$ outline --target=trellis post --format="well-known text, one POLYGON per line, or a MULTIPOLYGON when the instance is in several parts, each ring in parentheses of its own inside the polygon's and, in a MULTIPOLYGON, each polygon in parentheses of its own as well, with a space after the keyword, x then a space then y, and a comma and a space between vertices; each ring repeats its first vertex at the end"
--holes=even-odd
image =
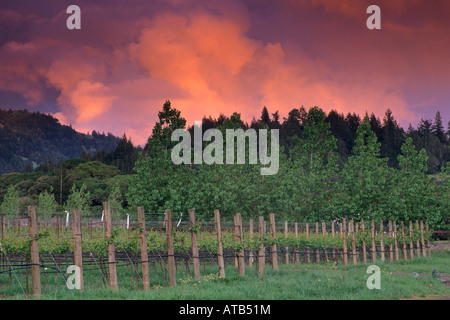
POLYGON ((175 258, 174 254, 173 235, 173 223, 172 214, 170 209, 166 209, 165 211, 166 227, 167 247, 168 253, 167 252, 168 258, 169 274, 170 282, 170 286, 172 287, 176 287, 176 277, 175 258))
POLYGON ((81 215, 79 209, 73 209, 72 212, 72 231, 73 237, 74 263, 79 269, 79 276, 80 290, 84 290, 83 272, 82 255, 82 242, 81 219, 81 215))
POLYGON ((220 213, 218 209, 217 208, 214 212, 215 221, 216 233, 218 242, 217 247, 218 272, 219 279, 220 278, 225 278, 225 274, 224 261, 223 253, 222 234, 220 217, 220 213))
POLYGON ((38 242, 37 216, 37 215, 35 206, 28 206, 29 226, 29 231, 31 239, 31 245, 30 252, 32 275, 32 288, 33 296, 38 297, 41 295, 40 267, 39 251, 38 242))
POLYGON ((114 290, 118 290, 118 285, 116 268, 115 251, 115 246, 112 235, 112 220, 110 204, 109 202, 103 202, 104 212, 104 223, 107 241, 108 241, 108 264, 110 283, 110 287, 114 290))
POLYGON ((148 258, 146 230, 145 215, 143 207, 137 207, 138 218, 138 222, 140 233, 140 246, 141 260, 143 279, 143 290, 150 290, 149 271, 149 267, 148 258))

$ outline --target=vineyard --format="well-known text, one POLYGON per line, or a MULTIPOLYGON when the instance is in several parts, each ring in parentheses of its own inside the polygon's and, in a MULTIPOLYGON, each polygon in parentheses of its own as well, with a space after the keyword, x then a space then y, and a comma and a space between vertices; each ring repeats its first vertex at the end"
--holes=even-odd
MULTIPOLYGON (((167 209, 164 215, 144 213, 141 207, 136 214, 130 214, 126 221, 112 221, 109 205, 105 202, 103 219, 82 214, 77 209, 70 212, 71 220, 63 220, 67 216, 55 215, 51 220, 39 220, 35 208, 29 206, 29 216, 8 220, 1 216, 0 267, 0 288, 20 288, 24 295, 39 296, 50 282, 66 287, 69 275, 68 268, 73 265, 78 266, 82 275, 94 273, 104 286, 117 290, 122 281, 117 276, 117 269, 125 270, 133 276, 136 288, 148 290, 153 286, 177 286, 176 273, 182 272, 197 279, 207 275, 207 270, 213 269, 219 278, 225 278, 227 268, 238 268, 240 276, 249 271, 263 277, 265 265, 278 271, 278 263, 312 263, 333 262, 343 264, 354 263, 385 262, 430 255, 430 242, 432 233, 426 222, 418 221, 399 222, 387 221, 343 221, 303 223, 297 222, 277 221, 272 213, 267 222, 263 218, 243 220, 237 213, 233 221, 220 221, 220 213, 217 209, 211 221, 196 221, 194 209, 189 210, 189 219, 173 219, 171 211, 167 209), (153 279, 149 270, 153 270, 154 277, 160 274, 159 280, 153 279)), ((95 285, 81 281, 81 288, 95 285)))

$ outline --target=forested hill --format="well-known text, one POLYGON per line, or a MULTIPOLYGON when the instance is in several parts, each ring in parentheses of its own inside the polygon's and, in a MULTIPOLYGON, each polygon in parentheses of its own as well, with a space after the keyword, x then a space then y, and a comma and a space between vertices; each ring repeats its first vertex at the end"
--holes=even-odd
POLYGON ((94 153, 97 151, 111 151, 116 148, 120 139, 112 134, 99 134, 94 131, 89 135, 77 132, 72 127, 60 124, 58 120, 50 115, 24 110, 4 110, 0 109, 0 174, 12 172, 20 172, 28 170, 32 170, 41 164, 47 161, 59 161, 60 159, 79 158, 82 153, 94 153))

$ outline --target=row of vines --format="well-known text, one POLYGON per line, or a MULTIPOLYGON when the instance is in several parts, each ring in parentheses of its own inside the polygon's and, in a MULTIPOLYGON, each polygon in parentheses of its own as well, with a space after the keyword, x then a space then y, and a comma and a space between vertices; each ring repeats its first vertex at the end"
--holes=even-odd
MULTIPOLYGON (((249 251, 258 251, 262 243, 266 248, 275 244, 280 248, 286 247, 300 249, 306 248, 313 249, 343 249, 344 243, 342 239, 342 233, 337 233, 333 236, 330 232, 323 234, 300 232, 296 235, 293 231, 289 231, 287 236, 281 232, 274 238, 267 232, 261 240, 258 231, 253 232, 253 237, 247 229, 240 243, 232 231, 223 231, 223 248, 234 251, 244 250, 249 251)), ((106 257, 108 243, 112 240, 118 249, 124 250, 131 254, 136 254, 140 253, 139 232, 137 228, 131 231, 116 226, 113 231, 113 235, 111 240, 105 238, 103 229, 99 228, 94 231, 93 236, 84 236, 82 244, 83 252, 91 252, 100 257, 106 257)), ((52 228, 48 228, 39 233, 39 252, 45 254, 64 254, 73 253, 73 243, 71 230, 67 229, 57 236, 52 228)), ((29 254, 31 237, 24 235, 18 236, 15 232, 6 230, 1 241, 2 249, 9 254, 19 254, 24 255, 29 254)), ((167 251, 167 244, 165 234, 158 230, 149 229, 147 233, 147 244, 148 252, 158 251, 162 252, 167 251)), ((204 231, 200 228, 198 235, 198 249, 217 254, 217 236, 209 230, 204 231)), ((190 230, 178 230, 173 231, 175 251, 182 253, 191 250, 190 230)), ((415 244, 422 239, 422 232, 419 228, 413 227, 412 232, 396 233, 396 240, 398 244, 415 244)), ((356 246, 360 248, 364 242, 369 247, 372 243, 371 229, 359 230, 354 233, 356 246)), ((386 232, 383 236, 383 242, 384 246, 394 245, 395 239, 386 232)), ((380 246, 382 234, 376 230, 375 239, 376 246, 380 246)), ((425 241, 430 240, 432 235, 432 231, 423 231, 425 241)), ((347 241, 347 246, 349 250, 353 247, 351 241, 347 241)), ((84 234, 88 234, 87 228, 83 228, 84 234)))
MULTIPOLYGON (((241 220, 235 220, 233 224, 225 222, 220 228, 220 236, 211 222, 198 222, 193 225, 173 226, 170 233, 170 248, 167 231, 161 221, 144 223, 145 229, 135 222, 125 228, 123 222, 113 223, 108 232, 106 226, 103 222, 93 225, 92 220, 80 223, 82 236, 81 247, 83 265, 88 268, 99 268, 106 286, 110 266, 111 244, 118 257, 114 264, 119 267, 132 265, 137 283, 142 280, 140 268, 143 264, 142 257, 142 235, 145 234, 146 247, 148 255, 146 263, 153 263, 156 272, 158 263, 167 283, 171 257, 176 260, 175 268, 181 263, 186 266, 186 273, 190 275, 190 266, 196 267, 193 258, 195 252, 203 263, 217 266, 220 278, 221 263, 219 257, 226 259, 228 265, 233 264, 240 269, 243 263, 251 268, 255 264, 259 265, 255 272, 262 273, 260 267, 269 260, 273 267, 278 255, 284 256, 284 263, 305 261, 306 263, 332 260, 346 262, 351 257, 355 264, 357 258, 365 263, 367 257, 374 259, 379 254, 384 262, 384 255, 389 252, 391 262, 395 246, 397 259, 424 255, 429 248, 433 232, 423 228, 423 223, 411 222, 405 230, 402 223, 398 231, 390 220, 387 228, 381 220, 376 231, 374 221, 371 227, 364 229, 364 225, 352 222, 333 223, 328 226, 323 222, 319 231, 319 223, 311 224, 293 224, 284 223, 284 227, 275 224, 273 215, 270 224, 266 226, 265 222, 253 228, 253 220, 244 226, 241 220), (195 248, 193 248, 193 234, 195 234, 195 248)), ((54 269, 53 273, 63 273, 61 264, 68 266, 75 263, 76 250, 74 249, 75 229, 69 224, 62 226, 44 221, 37 224, 37 237, 27 232, 29 221, 23 219, 19 225, 14 222, 6 227, 2 219, 0 245, 0 285, 2 273, 9 275, 9 283, 13 282, 12 274, 17 277, 21 273, 26 275, 26 284, 28 292, 28 273, 31 266, 36 266, 36 262, 31 263, 33 253, 32 244, 37 242, 38 248, 39 273, 43 271, 47 282, 48 268, 54 269)))

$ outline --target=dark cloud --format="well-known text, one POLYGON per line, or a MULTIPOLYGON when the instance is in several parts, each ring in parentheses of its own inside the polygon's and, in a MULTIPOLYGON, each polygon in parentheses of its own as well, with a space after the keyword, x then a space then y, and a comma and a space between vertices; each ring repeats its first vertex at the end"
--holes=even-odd
POLYGON ((389 107, 401 124, 416 123, 421 117, 432 118, 438 109, 445 120, 450 118, 449 101, 450 39, 448 35, 450 2, 441 0, 430 1, 416 0, 378 1, 270 0, 150 1, 95 1, 81 0, 76 3, 82 9, 82 30, 67 30, 66 25, 66 8, 73 3, 68 1, 3 0, 0 12, 0 104, 3 108, 14 107, 53 113, 63 122, 70 123, 79 130, 109 131, 119 135, 125 132, 137 143, 145 143, 159 110, 166 99, 170 99, 191 123, 205 115, 217 116, 222 112, 228 114, 239 110, 247 121, 258 115, 264 104, 272 111, 279 110, 282 116, 294 107, 318 105, 327 111, 333 108, 343 112, 374 112, 381 117, 389 107), (378 4, 382 10, 382 30, 370 31, 364 26, 368 15, 364 12, 369 4, 378 4))

